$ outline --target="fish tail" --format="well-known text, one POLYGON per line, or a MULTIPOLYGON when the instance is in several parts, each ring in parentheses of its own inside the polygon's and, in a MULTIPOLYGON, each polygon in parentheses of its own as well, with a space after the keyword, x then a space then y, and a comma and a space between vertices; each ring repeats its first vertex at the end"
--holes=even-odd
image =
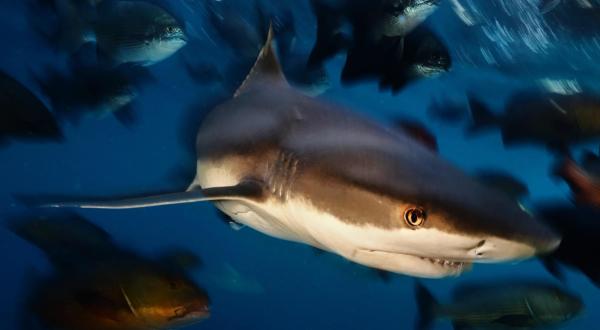
POLYGON ((469 95, 468 101, 472 119, 472 123, 468 130, 472 133, 479 131, 488 127, 494 126, 498 124, 498 118, 484 103, 477 99, 469 95))
POLYGON ((595 203, 598 199, 597 197, 600 193, 598 186, 595 183, 594 179, 579 166, 570 158, 566 158, 555 168, 554 173, 565 181, 569 186, 575 197, 578 202, 595 203))
POLYGON ((431 325, 435 318, 435 310, 438 305, 438 303, 430 292, 425 286, 418 282, 416 282, 415 287, 415 295, 417 303, 419 314, 415 326, 415 330, 426 330, 431 328, 431 325))

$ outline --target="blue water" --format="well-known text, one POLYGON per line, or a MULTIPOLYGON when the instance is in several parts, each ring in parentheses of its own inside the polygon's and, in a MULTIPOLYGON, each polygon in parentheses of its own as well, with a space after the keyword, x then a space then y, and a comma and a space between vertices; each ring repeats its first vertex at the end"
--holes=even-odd
MULTIPOLYGON (((80 213, 109 232, 119 244, 145 255, 152 255, 172 246, 188 248, 198 253, 204 261, 203 268, 193 272, 193 278, 207 290, 212 301, 210 318, 188 329, 411 329, 418 312, 413 293, 414 279, 398 275, 389 283, 384 283, 362 269, 331 255, 317 255, 307 246, 274 239, 247 228, 236 232, 219 221, 211 204, 199 204, 119 211, 85 210, 80 213), (231 268, 252 284, 250 289, 219 284, 214 279, 229 276, 231 268)), ((77 124, 61 123, 67 141, 63 144, 15 142, 0 150, 0 212, 3 217, 18 214, 24 210, 15 195, 124 196, 180 190, 186 187, 186 178, 173 178, 173 170, 193 168, 193 137, 182 137, 181 131, 190 112, 212 103, 226 93, 219 84, 200 84, 187 77, 180 58, 185 56, 223 66, 235 60, 235 53, 210 38, 210 28, 206 28, 196 43, 150 69, 157 80, 147 86, 134 105, 138 120, 133 127, 126 127, 110 116, 102 118, 87 117, 77 124)), ((333 86, 320 97, 387 124, 398 116, 420 119, 437 137, 441 155, 467 172, 490 168, 508 171, 526 183, 530 191, 529 201, 552 200, 567 201, 567 186, 547 175, 554 160, 545 149, 530 147, 504 148, 498 132, 492 131, 470 139, 464 136, 464 125, 450 125, 431 119, 426 110, 433 99, 464 101, 465 91, 473 91, 499 109, 514 90, 537 83, 539 77, 554 76, 584 82, 594 81, 594 71, 576 70, 564 63, 577 63, 579 68, 598 67, 596 62, 568 49, 577 42, 562 34, 548 38, 549 47, 515 48, 512 58, 503 58, 499 44, 482 33, 466 38, 462 33, 465 25, 453 15, 447 3, 427 21, 449 46, 455 61, 451 72, 440 77, 411 84, 396 95, 379 91, 375 82, 343 88, 337 81, 345 58, 338 56, 326 64, 333 86), (481 44, 495 52, 504 73, 499 73, 496 66, 477 57, 481 44), (529 62, 537 65, 529 73, 523 69, 529 62)), ((33 83, 31 73, 48 66, 60 66, 65 56, 54 53, 40 42, 21 2, 0 0, 0 68, 24 82, 43 98, 33 83)), ((0 229, 0 323, 3 329, 17 329, 28 280, 33 273, 48 272, 51 267, 41 252, 6 229, 0 229)), ((472 271, 457 278, 422 280, 442 302, 447 302, 450 291, 458 284, 476 280, 518 277, 555 281, 535 259, 516 264, 476 265, 472 271)), ((567 287, 582 296, 587 308, 582 316, 566 325, 566 329, 595 329, 600 320, 593 310, 600 305, 600 292, 580 273, 568 271, 567 287)), ((297 21, 308 50, 314 37, 314 19, 303 1, 277 2, 277 8, 296 7, 297 21)), ((204 21, 200 1, 170 2, 171 9, 201 31, 204 21)), ((500 7, 485 8, 485 16, 505 17, 500 7)), ((435 329, 451 329, 449 322, 438 321, 435 329)), ((503 24, 519 24, 518 19, 503 19, 503 24)))

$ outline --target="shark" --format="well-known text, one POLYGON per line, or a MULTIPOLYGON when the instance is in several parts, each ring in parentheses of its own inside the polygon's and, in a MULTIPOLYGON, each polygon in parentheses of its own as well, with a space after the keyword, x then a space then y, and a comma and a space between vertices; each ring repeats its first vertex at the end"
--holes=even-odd
POLYGON ((302 243, 337 254, 356 263, 379 269, 418 277, 435 278, 458 275, 470 269, 473 263, 486 263, 519 260, 554 250, 560 244, 560 237, 545 225, 527 213, 503 193, 482 184, 409 136, 342 107, 301 93, 287 83, 274 50, 273 33, 270 28, 267 40, 249 74, 233 96, 210 111, 201 124, 196 138, 197 172, 188 189, 183 192, 113 201, 56 203, 46 206, 106 209, 127 209, 209 201, 238 223, 279 239, 302 243))

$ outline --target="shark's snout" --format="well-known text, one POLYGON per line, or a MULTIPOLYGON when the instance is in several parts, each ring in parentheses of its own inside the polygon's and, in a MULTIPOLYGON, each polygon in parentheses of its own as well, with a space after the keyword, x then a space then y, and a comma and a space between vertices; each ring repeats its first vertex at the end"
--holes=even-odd
MULTIPOLYGON (((509 236, 503 237, 489 237, 481 239, 478 243, 467 252, 467 258, 474 260, 476 262, 494 262, 524 259, 538 255, 548 253, 554 250, 559 246, 561 241, 560 236, 541 224, 535 225, 536 229, 527 233, 523 233, 515 234, 513 238, 509 236)), ((536 221, 531 218, 530 221, 536 221)))

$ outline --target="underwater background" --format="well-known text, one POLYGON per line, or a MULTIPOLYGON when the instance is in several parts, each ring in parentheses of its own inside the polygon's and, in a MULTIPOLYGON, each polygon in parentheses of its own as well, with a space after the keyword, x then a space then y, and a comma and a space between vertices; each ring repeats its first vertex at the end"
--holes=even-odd
MULTIPOLYGON (((469 118, 450 124, 432 117, 429 109, 433 102, 448 102, 467 108, 466 94, 475 95, 498 112, 514 92, 534 85, 570 93, 582 88, 597 90, 600 68, 596 60, 600 53, 600 28, 587 34, 571 33, 564 26, 575 24, 578 18, 565 15, 563 25, 546 23, 538 12, 539 0, 457 0, 444 2, 424 23, 433 29, 448 47, 452 60, 452 70, 434 78, 414 81, 396 93, 379 90, 376 81, 343 86, 339 81, 345 54, 334 56, 326 65, 330 87, 318 97, 346 107, 389 126, 397 118, 412 118, 422 123, 436 136, 441 156, 469 173, 484 169, 504 170, 528 185, 529 193, 525 206, 540 201, 570 202, 568 186, 548 173, 557 159, 546 148, 528 145, 506 148, 497 129, 471 136, 464 133, 469 118), (468 13, 467 18, 457 16, 457 3, 468 13), (479 20, 479 24, 468 28, 467 19, 479 20)), ((235 231, 221 221, 211 203, 200 203, 131 210, 80 210, 76 212, 107 231, 119 245, 151 257, 168 248, 179 247, 196 252, 202 260, 202 266, 190 272, 193 279, 208 292, 211 302, 211 317, 188 329, 412 329, 419 312, 414 294, 415 278, 394 274, 389 281, 383 281, 369 270, 332 254, 320 254, 305 245, 275 239, 248 228, 235 231)), ((128 127, 111 116, 87 116, 76 122, 60 122, 64 137, 63 143, 13 141, 0 149, 0 215, 4 224, 11 217, 29 211, 19 196, 117 197, 184 190, 194 177, 194 127, 211 106, 227 98, 252 64, 218 38, 207 22, 204 2, 213 0, 170 0, 161 3, 185 23, 191 41, 176 54, 148 68, 153 77, 134 102, 135 122, 128 127), (194 81, 184 68, 187 61, 223 68, 239 66, 220 81, 194 81)), ((25 1, 0 0, 0 69, 16 78, 48 104, 35 79, 36 74, 48 67, 64 68, 66 55, 48 48, 40 39, 25 1)), ((3 329, 19 329, 29 284, 35 278, 51 271, 51 265, 40 251, 4 227, 0 231, 1 268, 0 323, 3 329)), ((516 263, 480 264, 461 276, 434 280, 420 279, 441 302, 448 302, 451 289, 464 282, 519 278, 561 283, 550 275, 536 258, 516 263)), ((567 329, 596 329, 600 319, 594 312, 600 301, 599 291, 583 274, 567 269, 565 286, 582 297, 586 307, 581 316, 563 326, 567 329)), ((314 42, 316 22, 307 1, 264 1, 260 3, 274 12, 293 11, 298 43, 308 54, 314 42)), ((239 14, 249 12, 250 1, 224 0, 239 14)), ((587 147, 597 151, 597 142, 571 148, 574 155, 587 147)), ((451 329, 451 323, 437 320, 434 329, 451 329)))

